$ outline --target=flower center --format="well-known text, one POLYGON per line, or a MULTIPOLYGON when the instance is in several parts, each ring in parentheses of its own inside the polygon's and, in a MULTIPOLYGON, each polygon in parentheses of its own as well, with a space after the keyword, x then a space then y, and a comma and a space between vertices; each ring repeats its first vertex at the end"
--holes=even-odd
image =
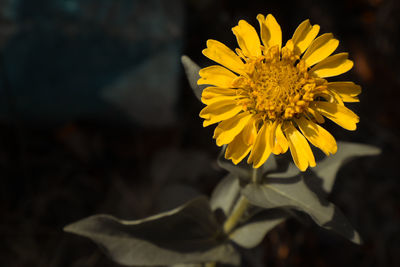
POLYGON ((325 80, 320 79, 318 80, 310 76, 304 61, 293 55, 293 53, 284 47, 280 53, 278 47, 271 47, 268 51, 258 58, 254 59, 249 59, 246 64, 247 68, 247 77, 241 75, 234 83, 238 89, 239 101, 245 110, 256 113, 260 113, 264 119, 275 120, 285 120, 290 119, 304 112, 308 109, 309 102, 313 101, 316 93, 324 89, 325 80))

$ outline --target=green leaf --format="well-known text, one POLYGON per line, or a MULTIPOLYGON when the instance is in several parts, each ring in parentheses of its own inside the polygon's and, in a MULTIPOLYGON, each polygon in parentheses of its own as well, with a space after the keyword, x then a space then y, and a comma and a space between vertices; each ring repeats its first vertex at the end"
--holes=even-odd
MULTIPOLYGON (((352 227, 340 211, 331 203, 319 196, 314 192, 310 190, 309 186, 305 183, 306 175, 313 174, 310 172, 303 174, 301 173, 295 176, 286 178, 272 178, 268 177, 262 184, 250 184, 243 186, 241 193, 247 198, 251 204, 259 206, 267 209, 276 208, 286 208, 299 210, 306 213, 319 225, 327 229, 332 230, 340 234, 358 244, 360 243, 360 238, 358 234, 352 227)), ((288 169, 294 169, 291 162, 288 169)))
POLYGON ((201 68, 187 56, 185 55, 181 56, 181 61, 183 65, 185 70, 186 76, 192 89, 194 93, 199 100, 201 100, 202 91, 208 86, 206 85, 198 85, 197 82, 200 78, 199 71, 201 68))
POLYGON ((141 265, 146 266, 212 262, 217 262, 233 264, 238 264, 239 257, 233 246, 220 237, 221 226, 216 220, 205 196, 193 200, 175 209, 140 220, 130 221, 124 221, 108 215, 97 215, 89 217, 64 227, 65 231, 86 237, 92 240, 105 250, 110 257, 119 264, 128 265, 141 265))
POLYGON ((289 217, 287 213, 282 210, 270 209, 271 210, 266 210, 250 219, 250 220, 233 231, 230 235, 230 239, 240 246, 248 249, 256 247, 263 239, 265 235, 277 225, 284 221, 285 219, 289 217))
POLYGON ((224 178, 220 182, 215 188, 212 193, 210 201, 211 209, 214 210, 221 209, 226 217, 229 215, 235 203, 235 201, 240 195, 240 190, 239 181, 238 177, 234 174, 230 173, 224 178))
POLYGON ((340 167, 342 166, 352 159, 357 157, 366 156, 370 156, 379 155, 381 151, 379 148, 373 146, 362 144, 346 142, 337 142, 338 150, 336 154, 329 156, 318 162, 316 167, 311 169, 318 177, 322 179, 322 187, 324 191, 329 193, 332 189, 335 181, 336 175, 340 167))

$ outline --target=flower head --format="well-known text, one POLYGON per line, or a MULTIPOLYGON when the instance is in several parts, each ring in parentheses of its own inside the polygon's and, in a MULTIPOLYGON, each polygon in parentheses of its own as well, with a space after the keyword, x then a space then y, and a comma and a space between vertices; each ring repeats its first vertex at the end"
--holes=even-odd
POLYGON ((355 130, 360 117, 344 106, 344 102, 358 102, 357 96, 361 91, 361 87, 351 82, 328 82, 326 78, 344 73, 351 69, 353 65, 346 52, 332 55, 339 43, 330 32, 317 37, 320 26, 310 24, 309 19, 302 22, 295 31, 291 39, 282 48, 282 35, 280 26, 271 14, 265 17, 261 14, 256 17, 259 22, 261 42, 255 28, 242 19, 232 30, 237 39, 239 47, 234 52, 222 43, 215 40, 207 40, 207 48, 202 51, 206 57, 220 64, 207 67, 200 70, 198 84, 211 85, 202 92, 202 102, 207 105, 200 113, 200 117, 204 118, 203 127, 218 123, 213 135, 218 146, 228 145, 224 156, 235 164, 239 163, 249 154, 247 162, 252 163, 254 168, 260 167, 268 158, 271 153, 276 154, 285 153, 289 148, 295 163, 299 169, 303 171, 316 165, 314 156, 308 142, 319 148, 327 155, 336 153, 337 147, 334 137, 318 124, 323 124, 325 117, 348 130, 355 130))

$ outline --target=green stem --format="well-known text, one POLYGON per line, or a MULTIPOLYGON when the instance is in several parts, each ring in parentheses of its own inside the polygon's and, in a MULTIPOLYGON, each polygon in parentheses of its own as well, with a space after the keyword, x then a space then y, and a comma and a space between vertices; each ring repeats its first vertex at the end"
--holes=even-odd
POLYGON ((252 173, 252 183, 257 184, 259 181, 259 174, 258 176, 259 172, 259 168, 253 168, 252 173))
MULTIPOLYGON (((244 214, 247 210, 250 205, 247 199, 242 195, 236 203, 236 204, 233 211, 225 222, 223 228, 225 234, 229 235, 242 218, 244 214)), ((252 175, 252 183, 258 183, 259 181, 259 169, 253 168, 252 175)))
POLYGON ((225 234, 229 234, 239 222, 243 215, 246 211, 249 204, 247 200, 244 196, 241 196, 235 206, 234 210, 225 222, 223 228, 225 234))

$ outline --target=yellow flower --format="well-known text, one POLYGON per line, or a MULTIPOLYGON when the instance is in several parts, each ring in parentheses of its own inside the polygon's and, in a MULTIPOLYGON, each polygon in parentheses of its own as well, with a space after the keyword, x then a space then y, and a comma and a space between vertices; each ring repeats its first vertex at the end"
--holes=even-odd
POLYGON ((207 67, 200 70, 198 84, 213 85, 204 89, 202 96, 202 102, 207 105, 200 113, 200 117, 204 118, 203 127, 219 123, 214 132, 214 137, 218 146, 228 145, 224 156, 235 164, 239 163, 250 153, 247 162, 252 163, 254 168, 260 167, 268 158, 271 153, 278 154, 285 153, 289 148, 294 161, 298 168, 303 171, 316 165, 314 156, 307 141, 319 148, 327 155, 336 153, 337 145, 333 136, 318 124, 324 123, 324 116, 347 130, 355 130, 360 117, 344 106, 344 102, 358 102, 357 96, 361 91, 361 87, 351 82, 328 82, 326 78, 344 73, 351 69, 353 65, 346 52, 332 55, 339 43, 330 32, 317 37, 320 27, 306 20, 300 24, 289 41, 282 48, 282 35, 280 26, 271 14, 265 17, 260 14, 256 17, 259 22, 261 42, 255 28, 242 19, 232 30, 237 39, 239 47, 234 52, 222 43, 215 40, 207 40, 207 48, 202 51, 206 57, 220 64, 207 67))

